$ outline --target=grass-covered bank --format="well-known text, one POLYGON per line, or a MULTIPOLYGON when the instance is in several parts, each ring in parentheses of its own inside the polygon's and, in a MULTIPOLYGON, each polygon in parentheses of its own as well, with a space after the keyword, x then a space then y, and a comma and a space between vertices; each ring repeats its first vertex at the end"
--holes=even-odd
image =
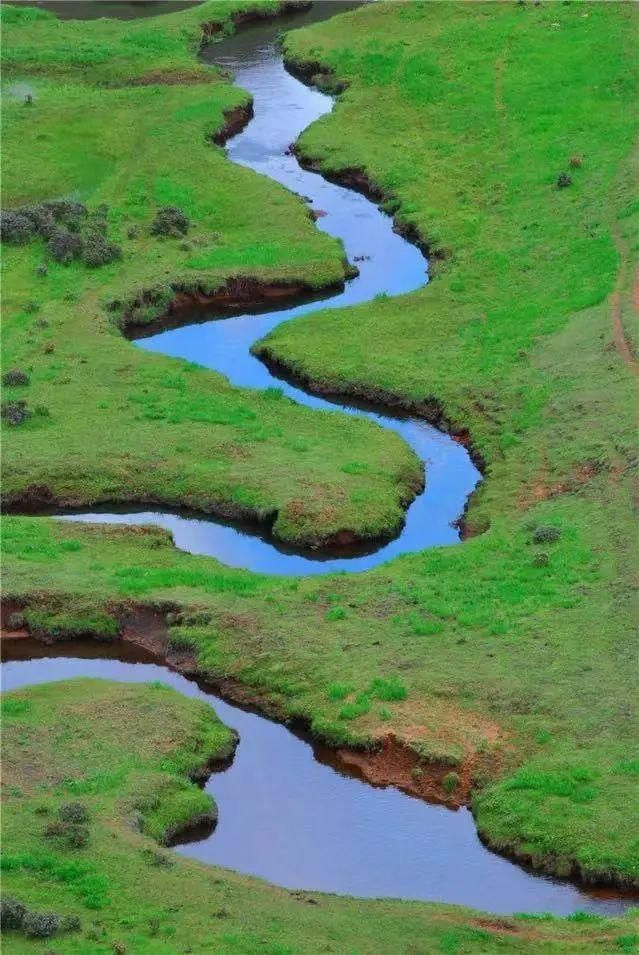
MULTIPOLYGON (((336 143, 329 167, 364 166, 434 245, 439 227, 449 253, 429 288, 412 296, 297 322, 271 339, 269 348, 295 368, 330 386, 384 390, 406 400, 440 399, 451 419, 468 426, 490 466, 490 479, 468 515, 471 525, 491 529, 463 545, 406 557, 370 574, 308 581, 266 579, 174 552, 163 533, 61 526, 45 521, 13 517, 5 523, 7 594, 23 600, 29 625, 38 632, 116 631, 115 610, 126 601, 186 607, 193 615, 177 623, 176 642, 195 651, 202 667, 271 696, 286 713, 306 718, 316 732, 335 741, 368 742, 394 732, 420 752, 424 765, 473 766, 474 806, 481 831, 492 844, 553 871, 624 883, 638 883, 636 662, 632 643, 634 542, 628 522, 633 395, 631 378, 614 350, 609 296, 618 277, 613 224, 636 252, 636 211, 631 173, 631 143, 636 122, 634 10, 620 5, 550 6, 377 4, 339 22, 298 38, 300 60, 316 55, 330 63, 347 36, 351 55, 334 62, 351 84, 332 118, 321 123, 323 144, 336 143), (573 184, 559 190, 555 179, 568 163, 573 184), (443 71, 437 96, 421 77, 443 71), (553 42, 552 68, 542 69, 553 42)), ((628 268, 619 289, 625 322, 632 314, 628 268)), ((301 148, 317 156, 312 129, 301 148)))
MULTIPOLYGON (((63 197, 82 202, 90 211, 55 220, 56 234, 71 242, 63 221, 89 235, 99 250, 115 245, 121 252, 101 267, 87 266, 82 258, 60 264, 42 232, 21 243, 3 242, 4 298, 3 369, 20 371, 29 380, 4 387, 5 402, 26 402, 27 419, 18 425, 3 424, 5 502, 21 509, 50 505, 77 506, 99 502, 159 502, 232 517, 248 517, 273 523, 280 539, 315 544, 344 531, 368 538, 398 530, 405 505, 422 482, 420 463, 399 439, 364 421, 297 407, 275 389, 262 393, 231 388, 222 377, 183 362, 141 352, 124 340, 118 327, 124 319, 140 322, 162 314, 176 295, 212 293, 230 283, 236 295, 260 298, 260 286, 297 290, 339 283, 345 275, 341 247, 316 229, 303 202, 268 180, 229 162, 210 139, 247 105, 247 96, 218 71, 198 66, 195 55, 205 27, 215 22, 229 26, 232 14, 251 9, 252 4, 209 2, 186 12, 137 21, 60 21, 40 9, 4 7, 3 207, 22 208, 63 197), (158 209, 179 206, 190 222, 186 234, 155 235, 158 209)), ((257 4, 260 13, 278 10, 277 3, 257 4)))
POLYGON ((162 685, 130 685, 91 680, 73 680, 12 692, 4 697, 3 919, 13 914, 17 927, 4 927, 3 947, 10 953, 43 952, 43 946, 60 954, 213 952, 226 955, 338 952, 371 953, 566 952, 630 951, 637 923, 630 917, 619 919, 488 918, 467 910, 438 905, 362 901, 277 889, 222 869, 204 866, 174 854, 160 845, 167 830, 210 809, 210 798, 186 778, 211 759, 225 756, 233 742, 230 734, 205 704, 184 698, 162 685), (5 904, 11 898, 26 908, 30 916, 21 920, 18 907, 5 904))

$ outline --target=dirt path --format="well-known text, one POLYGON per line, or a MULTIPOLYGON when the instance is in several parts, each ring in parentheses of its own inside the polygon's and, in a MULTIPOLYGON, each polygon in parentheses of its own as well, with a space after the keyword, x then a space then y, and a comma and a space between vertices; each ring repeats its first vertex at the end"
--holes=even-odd
MULTIPOLYGON (((614 341, 617 352, 633 375, 639 380, 639 362, 633 353, 625 333, 622 315, 629 254, 628 242, 615 230, 615 242, 620 255, 621 262, 614 291, 611 297, 611 313, 614 341)), ((637 266, 634 273, 632 287, 629 297, 633 308, 639 313, 639 266, 637 266)))

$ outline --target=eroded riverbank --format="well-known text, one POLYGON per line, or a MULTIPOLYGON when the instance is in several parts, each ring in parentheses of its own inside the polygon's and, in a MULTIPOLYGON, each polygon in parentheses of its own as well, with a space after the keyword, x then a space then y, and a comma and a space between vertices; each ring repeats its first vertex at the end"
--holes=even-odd
MULTIPOLYGON (((378 208, 367 194, 336 183, 302 167, 291 145, 306 127, 333 108, 333 99, 301 82, 287 71, 277 41, 281 31, 335 15, 337 3, 316 4, 311 11, 286 15, 276 21, 245 25, 236 35, 204 48, 202 58, 233 72, 236 84, 252 94, 252 119, 226 144, 229 159, 275 180, 305 198, 320 230, 341 240, 348 260, 358 271, 337 294, 270 311, 257 307, 228 318, 228 310, 250 300, 250 287, 230 296, 226 291, 210 298, 211 311, 206 321, 206 301, 199 303, 196 324, 188 324, 188 311, 167 316, 169 329, 150 336, 146 328, 138 344, 145 349, 195 362, 223 374, 234 386, 277 390, 294 401, 320 411, 340 412, 368 419, 398 434, 415 452, 424 465, 424 489, 415 488, 401 527, 389 528, 386 541, 346 528, 307 551, 281 543, 271 531, 274 515, 260 525, 224 525, 195 514, 171 513, 164 508, 114 507, 107 505, 65 518, 100 523, 157 524, 172 532, 177 548, 217 558, 228 565, 261 572, 293 575, 365 570, 402 554, 460 541, 460 518, 481 476, 469 453, 467 433, 457 439, 429 422, 446 425, 441 407, 425 400, 423 407, 406 409, 385 407, 383 395, 367 405, 356 398, 318 396, 322 388, 315 382, 300 383, 288 380, 254 354, 256 344, 282 322, 321 309, 344 307, 371 300, 377 296, 399 296, 422 286, 427 280, 427 261, 421 249, 398 233, 390 216, 378 208)), ((230 514, 226 517, 246 518, 249 514, 230 514)), ((344 2, 339 10, 357 5, 344 2)))
POLYGON ((149 652, 122 641, 113 644, 63 643, 48 647, 31 639, 4 640, 3 690, 80 676, 97 677, 124 682, 162 681, 185 695, 202 699, 214 708, 220 719, 239 734, 239 743, 230 766, 212 775, 206 785, 219 807, 216 830, 188 831, 177 851, 207 863, 226 866, 288 888, 323 891, 367 897, 386 897, 459 903, 495 913, 546 912, 564 916, 578 910, 610 915, 621 913, 634 903, 617 892, 584 890, 567 883, 531 873, 488 850, 479 840, 470 810, 431 805, 391 787, 377 788, 358 778, 357 771, 329 749, 316 745, 287 727, 230 703, 208 688, 163 665, 149 652))

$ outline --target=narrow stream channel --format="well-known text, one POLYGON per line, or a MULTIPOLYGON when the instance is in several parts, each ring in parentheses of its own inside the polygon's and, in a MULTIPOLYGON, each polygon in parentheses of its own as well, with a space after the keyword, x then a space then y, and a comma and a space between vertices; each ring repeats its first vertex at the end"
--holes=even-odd
POLYGON ((220 817, 216 829, 175 848, 184 855, 260 877, 287 888, 323 891, 367 897, 387 897, 463 904, 503 915, 515 912, 549 912, 562 916, 580 910, 603 914, 618 914, 638 900, 617 892, 591 891, 531 873, 486 849, 480 841, 469 809, 452 810, 423 802, 392 788, 376 788, 335 766, 336 755, 326 748, 315 746, 286 727, 227 703, 209 690, 155 662, 151 656, 127 644, 57 644, 50 648, 33 640, 14 639, 3 643, 2 687, 7 690, 76 677, 96 677, 125 682, 162 681, 184 695, 200 699, 213 706, 220 719, 239 733, 240 741, 231 767, 213 774, 206 786, 217 802, 220 817))
POLYGON ((317 227, 342 241, 349 261, 358 265, 360 275, 348 282, 341 293, 288 308, 201 321, 138 340, 138 344, 145 349, 195 362, 225 375, 233 385, 256 388, 277 387, 298 403, 315 409, 364 416, 399 434, 415 451, 425 466, 425 489, 408 508, 401 534, 383 546, 354 549, 346 555, 292 552, 258 530, 186 514, 113 507, 63 516, 67 520, 132 524, 153 523, 171 531, 177 547, 188 552, 216 557, 227 565, 276 574, 311 574, 368 569, 403 553, 458 542, 460 534, 456 523, 480 477, 465 447, 421 419, 399 414, 385 414, 348 400, 330 402, 280 379, 250 352, 251 345, 284 321, 309 312, 370 301, 377 295, 398 296, 423 286, 427 280, 427 262, 420 250, 393 231, 392 219, 364 196, 323 179, 320 175, 303 170, 288 148, 306 127, 333 108, 332 98, 304 85, 286 71, 276 38, 286 30, 321 20, 360 4, 330 0, 313 4, 313 9, 247 26, 233 36, 203 49, 202 59, 232 71, 236 84, 253 94, 255 116, 245 129, 228 143, 228 158, 271 178, 308 199, 312 208, 326 214, 317 220, 317 227))

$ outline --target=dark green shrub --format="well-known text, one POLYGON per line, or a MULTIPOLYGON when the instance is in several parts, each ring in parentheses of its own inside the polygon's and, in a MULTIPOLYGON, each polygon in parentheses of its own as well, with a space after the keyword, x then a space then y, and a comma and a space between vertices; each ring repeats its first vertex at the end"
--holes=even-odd
POLYGON ((60 916, 54 913, 44 913, 26 912, 23 919, 22 928, 26 937, 37 938, 47 938, 51 937, 59 932, 62 924, 60 916))
POLYGON ((70 932, 79 931, 81 928, 81 922, 79 917, 75 915, 68 915, 63 918, 61 927, 63 931, 70 932))
POLYGON ((36 229, 34 223, 29 217, 24 215, 19 211, 6 210, 2 212, 0 219, 0 238, 4 241, 16 244, 24 244, 31 240, 36 234, 36 229))
POLYGON ((35 231, 43 238, 49 238, 56 229, 56 221, 52 211, 43 204, 21 207, 21 213, 28 217, 33 223, 35 231))
POLYGON ((67 822, 60 820, 56 820, 47 825, 43 833, 46 838, 57 838, 69 848, 76 849, 85 847, 89 840, 89 829, 87 825, 67 822))
POLYGON ((41 205, 41 215, 45 216, 49 213, 57 223, 61 223, 70 231, 76 233, 80 231, 83 222, 87 216, 87 209, 85 205, 77 201, 61 199, 46 202, 41 205))
POLYGON ((40 263, 35 270, 36 275, 40 277, 46 277, 48 274, 48 266, 44 263, 40 263))
POLYGON ((19 612, 14 612, 8 615, 7 621, 7 625, 10 630, 19 630, 25 627, 25 618, 23 614, 19 612))
POLYGON ((534 567, 541 567, 548 566, 549 562, 549 557, 548 553, 544 551, 539 551, 535 556, 533 562, 534 567))
POLYGON ((532 538, 533 543, 537 544, 544 543, 551 543, 557 541, 561 536, 561 529, 557 527, 549 525, 540 525, 533 531, 532 538))
POLYGON ((128 229, 127 234, 127 239, 132 240, 139 238, 139 229, 137 226, 133 226, 128 229))
POLYGON ((159 209, 151 226, 151 234, 159 236, 178 237, 186 235, 190 225, 189 219, 180 208, 172 206, 166 206, 159 209))
POLYGON ((558 177, 556 182, 557 188, 566 188, 572 184, 572 177, 566 173, 561 173, 558 177))
POLYGON ((107 240, 105 236, 99 231, 93 231, 86 234, 83 239, 82 258, 85 264, 90 267, 98 267, 113 261, 121 257, 121 247, 107 240))
POLYGON ((83 248, 82 240, 78 234, 69 231, 65 229, 56 229, 49 241, 47 245, 47 250, 50 256, 56 261, 62 264, 68 264, 81 255, 83 248))
POLYGON ((32 413, 25 400, 11 400, 2 402, 1 415, 10 425, 19 425, 29 418, 32 413))
POLYGON ((89 813, 86 805, 80 802, 71 802, 62 805, 59 810, 58 816, 63 822, 76 824, 85 823, 89 820, 89 813))
POLYGON ((3 929, 18 929, 22 927, 23 921, 27 910, 25 906, 17 900, 11 897, 5 897, 0 900, 0 927, 3 929))
POLYGON ((2 375, 2 384, 8 387, 21 386, 30 384, 30 378, 28 374, 20 369, 14 368, 9 370, 2 375))

